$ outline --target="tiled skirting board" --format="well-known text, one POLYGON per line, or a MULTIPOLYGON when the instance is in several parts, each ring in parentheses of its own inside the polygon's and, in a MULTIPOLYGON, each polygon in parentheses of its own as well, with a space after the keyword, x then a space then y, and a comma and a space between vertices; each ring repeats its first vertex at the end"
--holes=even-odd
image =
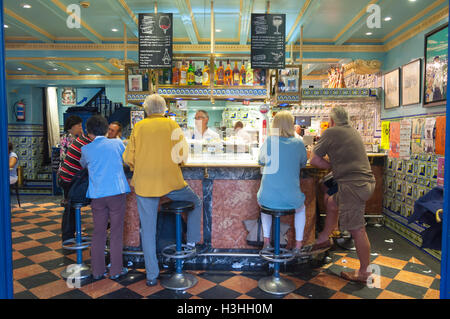
POLYGON ((24 177, 25 180, 34 179, 38 179, 38 174, 42 169, 45 136, 44 135, 43 125, 20 124, 8 125, 8 134, 9 140, 13 143, 14 151, 19 156, 19 165, 23 167, 24 177))
MULTIPOLYGON (((386 226, 393 230, 420 248, 422 241, 421 232, 429 226, 416 222, 408 224, 407 218, 413 214, 415 201, 421 197, 437 185, 437 161, 438 155, 427 153, 421 154, 412 154, 410 158, 405 160, 394 158, 388 158, 385 169, 384 183, 383 212, 385 216, 385 222, 386 226)), ((422 249, 439 260, 441 257, 441 252, 436 250, 426 249, 422 249)))

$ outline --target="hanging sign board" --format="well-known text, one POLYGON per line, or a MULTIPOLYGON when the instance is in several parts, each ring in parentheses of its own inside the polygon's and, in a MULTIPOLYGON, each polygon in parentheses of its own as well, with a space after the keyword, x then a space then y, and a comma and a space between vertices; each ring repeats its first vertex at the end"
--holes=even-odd
POLYGON ((139 68, 170 68, 172 64, 173 26, 173 17, 172 13, 144 13, 139 15, 139 68))
POLYGON ((251 65, 254 70, 256 68, 285 69, 285 52, 286 14, 251 14, 251 65))

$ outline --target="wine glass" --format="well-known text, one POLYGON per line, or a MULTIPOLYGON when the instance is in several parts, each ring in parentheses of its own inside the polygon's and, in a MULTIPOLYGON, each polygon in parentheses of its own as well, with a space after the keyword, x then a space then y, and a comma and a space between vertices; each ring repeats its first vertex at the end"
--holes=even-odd
POLYGON ((281 34, 278 29, 279 29, 279 27, 283 22, 282 17, 280 16, 274 16, 272 21, 273 25, 277 28, 277 31, 273 33, 276 34, 281 34))
POLYGON ((166 35, 166 31, 170 28, 171 24, 171 20, 170 20, 169 16, 160 16, 159 21, 159 26, 164 32, 166 35))

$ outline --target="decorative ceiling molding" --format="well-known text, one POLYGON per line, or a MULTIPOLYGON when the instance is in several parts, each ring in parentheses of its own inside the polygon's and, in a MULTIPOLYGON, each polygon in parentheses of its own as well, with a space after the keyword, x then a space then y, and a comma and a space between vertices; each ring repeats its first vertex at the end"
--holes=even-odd
POLYGON ((122 21, 133 34, 136 37, 138 37, 138 19, 131 9, 129 7, 125 1, 126 0, 111 0, 110 3, 111 8, 113 9, 116 14, 120 17, 122 21))
POLYGON ((345 72, 353 73, 361 75, 368 74, 374 74, 379 72, 381 68, 382 64, 381 61, 375 60, 366 60, 358 59, 354 61, 345 65, 344 66, 345 72))
POLYGON ((192 10, 189 0, 175 0, 175 4, 180 14, 180 17, 183 24, 190 40, 191 44, 198 44, 199 38, 200 38, 192 10))
MULTIPOLYGON (((70 11, 68 12, 66 6, 58 0, 35 0, 39 3, 46 8, 53 14, 57 17, 62 21, 66 22, 68 17, 71 15, 70 11)), ((86 37, 91 41, 95 43, 100 43, 105 39, 101 35, 94 30, 80 17, 74 16, 78 23, 84 27, 72 29, 77 31, 86 37)))
POLYGON ((386 51, 390 51, 397 46, 413 37, 443 20, 449 17, 449 6, 447 6, 436 13, 423 21, 412 28, 406 31, 394 39, 384 45, 386 51))
POLYGON ((101 75, 80 75, 76 76, 68 75, 48 75, 44 76, 38 75, 7 75, 7 80, 73 80, 77 81, 96 80, 105 80, 103 81, 112 80, 116 80, 125 81, 125 75, 111 75, 107 76, 101 75))
POLYGON ((248 41, 250 28, 251 18, 251 14, 253 10, 254 0, 241 0, 240 2, 241 6, 240 7, 239 32, 238 36, 241 37, 239 41, 240 45, 246 45, 248 41))
POLYGON ((293 26, 287 36, 286 41, 288 43, 294 43, 297 41, 298 35, 299 35, 301 26, 305 25, 308 21, 313 15, 319 9, 322 4, 321 0, 306 0, 306 1, 293 26))
POLYGON ((12 25, 17 28, 24 31, 32 36, 37 38, 42 41, 47 43, 51 43, 55 41, 55 37, 48 32, 33 24, 26 19, 17 14, 9 9, 5 7, 4 9, 5 17, 5 22, 10 25, 12 25))
POLYGON ((37 72, 41 75, 45 75, 49 72, 47 70, 43 69, 32 64, 27 62, 21 62, 21 64, 28 68, 33 70, 37 72))
POLYGON ((420 12, 415 16, 407 21, 397 28, 385 36, 382 40, 384 42, 408 26, 421 18, 437 7, 443 4, 444 3, 448 3, 448 1, 446 0, 438 0, 425 9, 420 12))

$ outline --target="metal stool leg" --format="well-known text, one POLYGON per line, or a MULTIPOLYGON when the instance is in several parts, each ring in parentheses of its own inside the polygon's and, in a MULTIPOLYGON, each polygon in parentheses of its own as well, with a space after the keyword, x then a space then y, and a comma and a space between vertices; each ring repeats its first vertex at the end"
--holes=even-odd
MULTIPOLYGON (((287 294, 295 290, 295 284, 291 280, 284 278, 280 277, 279 271, 280 267, 279 262, 274 262, 274 272, 272 276, 261 278, 258 282, 258 287, 262 290, 268 293, 278 295, 282 295, 287 294)), ((276 216, 274 219, 274 224, 275 229, 274 234, 274 250, 275 258, 280 255, 280 217, 276 216)))
POLYGON ((79 285, 82 280, 86 279, 91 276, 91 272, 89 266, 83 263, 82 256, 82 247, 83 241, 82 243, 81 224, 81 205, 75 205, 76 229, 76 244, 79 248, 78 247, 76 254, 77 258, 76 264, 69 265, 66 269, 61 272, 61 276, 65 279, 68 280, 68 284, 75 286, 79 285))
MULTIPOLYGON (((168 278, 161 279, 161 285, 166 288, 173 290, 185 290, 190 288, 197 284, 198 280, 193 274, 183 273, 182 268, 182 262, 181 258, 176 258, 176 269, 175 274, 168 278)), ((181 214, 177 212, 176 217, 176 254, 182 254, 182 225, 181 214)))

